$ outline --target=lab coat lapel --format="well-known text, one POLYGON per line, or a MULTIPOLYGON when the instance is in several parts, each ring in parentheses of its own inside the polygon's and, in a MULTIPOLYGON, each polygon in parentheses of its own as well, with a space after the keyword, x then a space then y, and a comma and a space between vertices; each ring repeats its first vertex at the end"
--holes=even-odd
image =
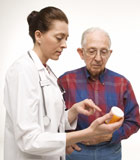
MULTIPOLYGON (((47 105, 48 103, 48 87, 51 88, 48 86, 55 86, 55 98, 58 97, 59 97, 58 100, 60 101, 56 102, 60 105, 56 105, 58 106, 62 106, 63 104, 63 98, 60 90, 59 89, 57 82, 57 78, 53 75, 52 71, 50 70, 52 75, 50 75, 42 63, 39 58, 34 51, 30 51, 29 54, 35 65, 38 71, 39 76, 40 80, 39 82, 42 90, 43 106, 44 106, 43 109, 44 114, 43 119, 45 128, 46 127, 48 127, 51 122, 51 118, 48 113, 49 105, 47 105), (57 96, 56 94, 57 91, 57 96), (61 103, 61 105, 59 104, 61 103)), ((60 109, 62 114, 63 110, 61 107, 58 109, 60 112, 60 109)), ((56 109, 57 107, 52 105, 51 107, 56 109)), ((60 118, 58 114, 59 119, 58 117, 59 121, 60 121, 61 118, 60 118)), ((52 97, 50 97, 49 100, 50 101, 52 97)))
POLYGON ((57 78, 56 80, 51 76, 50 75, 40 60, 36 53, 32 50, 29 51, 31 57, 34 62, 37 69, 39 73, 40 75, 41 73, 41 80, 45 81, 44 80, 44 79, 49 80, 55 85, 57 86, 57 78), (46 77, 47 78, 44 77, 45 75, 46 77), (44 72, 44 76, 43 74, 44 72))

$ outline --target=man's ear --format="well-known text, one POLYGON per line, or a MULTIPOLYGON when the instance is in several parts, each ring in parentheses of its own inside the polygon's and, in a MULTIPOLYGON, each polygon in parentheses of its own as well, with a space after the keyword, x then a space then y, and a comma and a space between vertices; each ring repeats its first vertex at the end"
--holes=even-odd
POLYGON ((38 44, 41 44, 41 40, 42 34, 39 30, 36 30, 35 33, 35 39, 38 44))
POLYGON ((78 48, 77 51, 79 54, 82 60, 84 60, 84 56, 83 49, 82 48, 78 48))
POLYGON ((109 50, 109 54, 110 52, 109 57, 110 57, 113 51, 114 50, 109 50))

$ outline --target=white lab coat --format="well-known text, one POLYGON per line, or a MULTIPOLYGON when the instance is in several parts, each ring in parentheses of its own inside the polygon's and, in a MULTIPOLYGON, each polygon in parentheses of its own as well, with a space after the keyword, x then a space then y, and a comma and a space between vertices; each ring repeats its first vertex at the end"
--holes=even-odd
POLYGON ((34 51, 30 51, 30 56, 27 54, 18 59, 9 69, 6 76, 5 86, 4 101, 6 109, 5 132, 4 160, 56 160, 65 159, 66 136, 65 129, 74 129, 76 126, 76 121, 71 125, 69 124, 68 119, 68 111, 65 111, 65 107, 63 99, 62 94, 57 84, 57 80, 55 76, 50 71, 50 75, 34 51), (44 89, 44 103, 43 98, 42 90, 40 86, 40 82, 44 89), (44 121, 44 116, 47 118, 48 122, 44 121), (39 75, 39 74, 41 74, 41 81, 39 75))

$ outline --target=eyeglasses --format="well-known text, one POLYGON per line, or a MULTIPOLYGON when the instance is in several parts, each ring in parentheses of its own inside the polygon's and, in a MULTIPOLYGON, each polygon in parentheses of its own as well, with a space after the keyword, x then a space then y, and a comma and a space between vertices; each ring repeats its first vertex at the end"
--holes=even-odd
POLYGON ((104 49, 106 48, 100 49, 100 50, 95 48, 91 48, 86 50, 83 48, 82 48, 87 55, 93 57, 95 57, 99 51, 101 57, 103 58, 108 56, 108 55, 110 51, 109 49, 104 49))

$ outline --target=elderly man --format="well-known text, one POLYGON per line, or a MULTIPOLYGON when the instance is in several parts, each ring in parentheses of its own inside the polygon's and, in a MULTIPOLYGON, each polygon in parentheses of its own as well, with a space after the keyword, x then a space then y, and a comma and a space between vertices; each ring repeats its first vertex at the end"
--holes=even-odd
POLYGON ((106 64, 112 52, 111 48, 111 41, 109 35, 103 30, 99 28, 90 28, 83 33, 81 42, 82 48, 78 48, 77 50, 81 58, 85 62, 86 66, 75 70, 64 73, 59 79, 59 84, 64 88, 66 92, 64 96, 65 101, 68 108, 69 108, 75 103, 88 98, 92 99, 95 103, 97 105, 101 108, 102 112, 95 112, 94 115, 90 116, 79 115, 77 130, 83 129, 89 126, 92 121, 110 111, 112 106, 116 106, 120 108, 124 111, 124 122, 122 126, 112 134, 97 136, 91 141, 89 141, 78 143, 79 147, 75 146, 70 146, 68 151, 73 151, 71 154, 67 155, 67 160, 121 160, 121 140, 128 138, 131 135, 137 132, 140 126, 140 122, 139 107, 137 102, 131 85, 129 81, 123 76, 106 68, 106 64))

